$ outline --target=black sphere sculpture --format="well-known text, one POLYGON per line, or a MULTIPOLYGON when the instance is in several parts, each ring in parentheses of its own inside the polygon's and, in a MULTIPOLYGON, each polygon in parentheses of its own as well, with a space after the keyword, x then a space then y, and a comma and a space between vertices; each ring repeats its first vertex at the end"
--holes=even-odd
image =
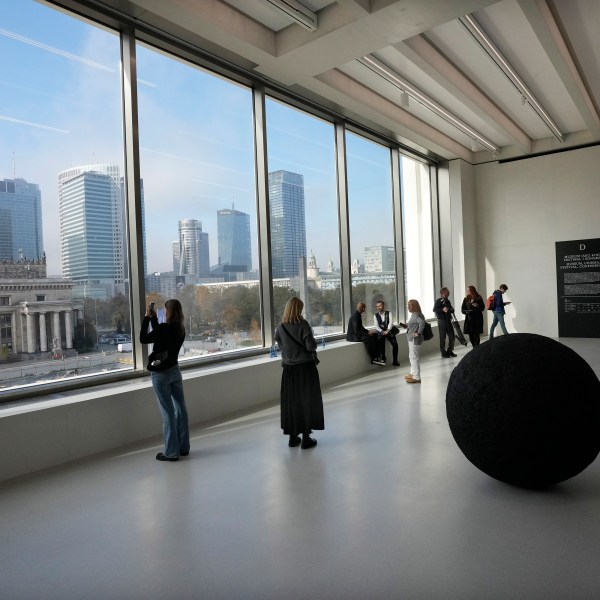
POLYGON ((557 341, 536 334, 511 334, 495 338, 475 348, 464 357, 452 373, 447 387, 446 402, 447 415, 452 435, 467 459, 486 474, 503 482, 530 488, 543 488, 575 476, 592 463, 600 451, 600 382, 591 367, 574 351, 557 341))

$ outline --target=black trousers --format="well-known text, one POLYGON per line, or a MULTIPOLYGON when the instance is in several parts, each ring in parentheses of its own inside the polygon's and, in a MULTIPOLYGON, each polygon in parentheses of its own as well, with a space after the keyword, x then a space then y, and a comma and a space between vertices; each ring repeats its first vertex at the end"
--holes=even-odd
POLYGON ((438 326, 439 340, 440 346, 440 350, 442 354, 446 354, 453 351, 455 342, 455 335, 453 327, 451 321, 446 319, 437 319, 438 326), (448 346, 446 350, 446 337, 448 337, 448 346))
POLYGON ((358 336, 361 339, 357 340, 364 343, 367 350, 372 361, 380 357, 380 351, 379 342, 377 336, 361 332, 358 336))
POLYGON ((382 359, 386 361, 386 339, 391 344, 392 348, 392 359, 394 363, 398 361, 398 344, 395 335, 388 334, 387 336, 380 335, 378 336, 379 348, 379 352, 382 359))

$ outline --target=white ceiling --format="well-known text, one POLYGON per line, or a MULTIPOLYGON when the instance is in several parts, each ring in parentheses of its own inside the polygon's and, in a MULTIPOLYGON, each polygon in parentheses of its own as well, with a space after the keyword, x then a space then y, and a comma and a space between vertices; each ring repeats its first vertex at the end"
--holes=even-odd
POLYGON ((600 142, 600 35, 600 0, 299 0, 318 16, 318 31, 308 32, 269 4, 268 0, 102 0, 106 4, 129 14, 140 22, 167 30, 213 52, 222 50, 227 59, 268 78, 422 152, 444 159, 461 158, 472 163, 522 156, 600 142), (499 148, 495 154, 411 97, 407 108, 401 105, 401 90, 356 60, 368 54, 374 57, 499 148), (564 134, 560 141, 476 41, 459 19, 467 14, 474 18, 564 134))

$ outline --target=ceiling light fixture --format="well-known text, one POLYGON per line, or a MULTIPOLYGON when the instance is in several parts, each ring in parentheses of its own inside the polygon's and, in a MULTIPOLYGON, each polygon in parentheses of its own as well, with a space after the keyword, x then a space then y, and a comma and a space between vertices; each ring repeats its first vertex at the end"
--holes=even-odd
POLYGON ((527 101, 533 109, 543 121, 557 139, 562 142, 564 141, 564 135, 553 120, 539 102, 510 64, 477 22, 472 16, 468 15, 459 19, 459 20, 490 57, 503 72, 518 91, 527 101))
POLYGON ((316 31, 318 28, 318 21, 317 14, 313 12, 296 0, 265 0, 266 3, 282 12, 288 17, 292 19, 297 24, 312 32, 316 31))
MULTIPOLYGON (((488 150, 493 153, 498 153, 499 147, 476 131, 464 122, 410 83, 400 75, 379 60, 372 56, 364 56, 356 60, 361 64, 369 69, 402 91, 410 96, 437 115, 442 118, 488 150)), ((400 99, 402 107, 402 93, 400 99)))

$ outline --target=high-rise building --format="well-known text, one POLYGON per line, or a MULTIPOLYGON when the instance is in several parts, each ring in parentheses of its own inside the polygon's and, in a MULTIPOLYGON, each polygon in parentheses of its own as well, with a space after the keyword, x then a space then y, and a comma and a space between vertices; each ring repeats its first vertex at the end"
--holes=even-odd
POLYGON ((0 180, 0 260, 40 260, 44 255, 41 204, 41 193, 38 184, 29 183, 22 178, 0 180))
POLYGON ((372 246, 364 248, 364 271, 367 273, 395 271, 395 256, 394 247, 386 246, 372 246))
POLYGON ((250 215, 233 209, 224 209, 217 211, 218 249, 218 264, 229 267, 229 271, 243 272, 251 270, 252 261, 251 248, 250 223, 250 215))
POLYGON ((118 165, 101 164, 73 167, 58 174, 62 274, 77 283, 74 294, 100 298, 106 298, 123 291, 126 277, 125 264, 125 241, 123 188, 118 165))
MULTIPOLYGON (((179 246, 178 275, 193 275, 199 277, 210 277, 209 245, 209 238, 208 233, 202 231, 202 222, 195 219, 184 219, 179 221, 179 246)), ((174 243, 173 247, 176 248, 174 243)))
POLYGON ((300 273, 301 257, 306 265, 307 252, 306 247, 306 235, 304 181, 303 175, 281 170, 269 173, 268 177, 269 189, 272 265, 273 278, 297 277, 300 273))

